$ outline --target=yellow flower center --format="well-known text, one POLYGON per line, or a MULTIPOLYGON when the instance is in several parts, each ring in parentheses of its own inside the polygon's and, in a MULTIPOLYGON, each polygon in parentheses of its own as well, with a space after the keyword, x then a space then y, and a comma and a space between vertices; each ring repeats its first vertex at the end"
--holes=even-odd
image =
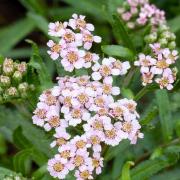
POLYGON ((105 135, 110 139, 114 139, 116 136, 116 130, 114 129, 110 130, 106 130, 105 132, 105 135))
POLYGON ((80 118, 81 116, 81 111, 79 109, 75 109, 74 111, 73 109, 72 116, 74 118, 80 118))
POLYGON ((74 163, 76 167, 77 167, 81 166, 84 162, 84 158, 82 156, 78 155, 74 158, 74 163))
POLYGON ((52 116, 49 122, 50 126, 53 127, 58 127, 60 124, 60 120, 58 116, 52 116))
POLYGON ((76 142, 76 147, 79 149, 81 149, 85 147, 86 144, 87 143, 82 140, 80 140, 76 142))
POLYGON ((160 60, 158 61, 156 66, 159 68, 160 68, 164 69, 169 67, 169 64, 166 63, 166 60, 160 60))
POLYGON ((64 37, 65 41, 67 41, 69 43, 74 41, 75 39, 75 37, 73 33, 67 32, 69 33, 65 33, 64 37))
POLYGON ((46 110, 42 109, 37 109, 37 111, 35 111, 35 113, 38 117, 38 118, 42 119, 46 118, 46 110))
POLYGON ((101 69, 101 72, 103 76, 109 76, 111 73, 111 68, 105 65, 103 65, 101 69))
POLYGON ((81 178, 84 179, 88 179, 88 178, 90 175, 88 170, 84 170, 86 171, 82 171, 80 174, 81 178))
POLYGON ((77 27, 79 28, 82 27, 80 28, 85 28, 86 26, 86 21, 82 19, 77 19, 76 24, 77 22, 77 27))
POLYGON ((66 150, 60 153, 60 155, 61 157, 66 159, 70 157, 70 150, 66 150))
POLYGON ((86 63, 87 62, 91 62, 92 60, 92 53, 88 52, 87 52, 84 57, 86 63))
POLYGON ((78 56, 77 53, 76 53, 72 51, 68 53, 67 58, 70 63, 74 63, 78 60, 78 56))
POLYGON ((61 48, 62 47, 58 44, 55 44, 51 49, 51 51, 58 53, 60 52, 61 48))
POLYGON ((126 132, 130 133, 132 129, 132 124, 128 122, 124 122, 122 126, 122 130, 126 132))
POLYGON ((57 163, 55 163, 53 167, 54 171, 59 172, 61 172, 63 170, 64 166, 64 165, 59 162, 57 163))
POLYGON ((62 138, 58 138, 56 141, 56 143, 58 146, 62 146, 62 145, 66 144, 66 140, 65 139, 61 137, 62 138))

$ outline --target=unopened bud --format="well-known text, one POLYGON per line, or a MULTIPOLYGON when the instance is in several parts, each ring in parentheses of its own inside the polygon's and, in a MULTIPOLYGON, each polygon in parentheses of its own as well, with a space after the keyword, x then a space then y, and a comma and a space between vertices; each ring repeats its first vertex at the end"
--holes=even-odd
POLYGON ((7 76, 1 75, 0 78, 0 82, 1 86, 6 87, 8 87, 11 83, 11 81, 9 77, 7 76))
POLYGON ((161 32, 169 30, 169 27, 167 25, 161 25, 159 29, 160 33, 161 32))
POLYGON ((134 29, 135 25, 136 24, 132 22, 128 22, 127 25, 128 28, 130 29, 134 29))
POLYGON ((28 87, 28 83, 24 82, 24 83, 19 84, 18 89, 20 93, 22 93, 27 92, 29 85, 28 87))
POLYGON ((176 43, 177 42, 173 41, 168 44, 168 47, 170 50, 174 50, 176 47, 176 43))
POLYGON ((15 71, 13 75, 13 79, 16 81, 18 81, 18 82, 22 80, 22 73, 19 71, 15 71))
POLYGON ((161 38, 170 39, 171 37, 171 32, 167 31, 164 31, 160 36, 161 38))
POLYGON ((3 73, 7 75, 11 75, 13 73, 14 69, 14 67, 13 60, 11 59, 6 58, 3 63, 3 73))
POLYGON ((163 38, 159 40, 159 42, 161 46, 161 47, 165 48, 167 46, 168 42, 166 39, 163 38))
POLYGON ((14 87, 10 87, 10 88, 6 90, 6 94, 9 96, 13 96, 14 97, 18 96, 18 92, 16 88, 14 87))
POLYGON ((17 70, 24 74, 26 73, 27 69, 27 63, 25 62, 21 62, 21 63, 17 65, 17 70))
POLYGON ((34 84, 30 84, 29 87, 32 92, 33 90, 34 92, 35 88, 34 84))
POLYGON ((157 40, 157 33, 152 33, 149 35, 145 36, 145 42, 149 43, 153 43, 154 42, 157 40))

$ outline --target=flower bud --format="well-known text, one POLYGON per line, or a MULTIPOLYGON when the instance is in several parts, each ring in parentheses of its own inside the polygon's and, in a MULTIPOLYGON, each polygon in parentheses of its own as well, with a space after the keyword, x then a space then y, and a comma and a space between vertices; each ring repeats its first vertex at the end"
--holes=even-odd
POLYGON ((17 70, 23 74, 25 74, 27 70, 27 63, 25 62, 21 62, 21 63, 17 65, 17 70))
POLYGON ((19 71, 15 71, 13 75, 13 79, 16 81, 20 82, 22 79, 22 73, 19 71))
POLYGON ((171 37, 171 33, 168 31, 164 31, 160 36, 161 38, 170 39, 171 37))
POLYGON ((6 87, 8 87, 11 83, 11 81, 9 77, 7 76, 1 75, 0 78, 0 82, 1 86, 6 87))
POLYGON ((8 96, 14 97, 18 96, 18 92, 16 88, 14 87, 10 87, 10 88, 6 90, 7 97, 8 96))
POLYGON ((176 48, 176 43, 177 42, 173 41, 169 43, 168 46, 169 49, 172 50, 176 48))
POLYGON ((175 41, 176 39, 176 35, 173 33, 171 33, 170 41, 171 39, 171 41, 175 41))
POLYGON ((163 38, 159 40, 159 42, 161 46, 162 48, 163 46, 163 48, 167 46, 168 42, 165 38, 163 38))
POLYGON ((149 35, 145 36, 145 40, 144 38, 145 42, 150 43, 152 43, 156 41, 157 39, 157 33, 152 33, 149 35))
POLYGON ((35 88, 34 84, 30 84, 29 87, 32 92, 33 90, 34 92, 35 88))
POLYGON ((24 82, 20 84, 19 83, 18 89, 20 93, 22 93, 27 92, 28 88, 29 88, 28 83, 24 82))
POLYGON ((11 75, 14 71, 14 67, 13 60, 11 59, 6 58, 3 63, 3 73, 7 75, 11 75))
POLYGON ((161 32, 169 30, 169 27, 167 25, 161 25, 159 29, 160 33, 161 32))

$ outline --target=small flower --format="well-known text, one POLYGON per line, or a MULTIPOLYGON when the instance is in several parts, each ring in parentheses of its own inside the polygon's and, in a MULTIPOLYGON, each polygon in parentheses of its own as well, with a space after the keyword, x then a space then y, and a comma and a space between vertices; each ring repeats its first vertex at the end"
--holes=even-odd
POLYGON ((62 23, 58 21, 54 23, 49 23, 49 32, 48 33, 50 36, 61 37, 63 33, 64 33, 66 28, 68 24, 67 22, 62 23))
POLYGON ((172 90, 173 89, 173 85, 172 85, 174 82, 174 78, 171 70, 169 68, 164 70, 162 78, 157 78, 155 81, 159 84, 161 89, 166 88, 168 89, 166 90, 172 90))
POLYGON ((54 43, 52 40, 49 40, 47 44, 48 46, 49 48, 50 46, 50 50, 47 51, 51 58, 54 60, 58 59, 58 58, 60 55, 61 49, 62 51, 62 46, 59 44, 54 43))
POLYGON ((82 38, 84 45, 83 44, 84 49, 88 50, 92 47, 92 43, 95 42, 96 43, 100 43, 101 41, 101 37, 99 36, 94 36, 88 31, 83 31, 82 38))
POLYGON ((63 59, 62 58, 61 62, 66 71, 72 72, 74 69, 74 68, 78 69, 82 68, 84 64, 84 60, 83 58, 85 54, 86 53, 82 50, 78 50, 77 48, 73 48, 66 50, 62 52, 61 51, 61 56, 63 59))
POLYGON ((65 163, 64 163, 62 159, 57 156, 53 157, 55 158, 49 160, 48 162, 48 166, 47 168, 49 172, 51 175, 52 176, 56 178, 63 179, 64 179, 69 172, 68 168, 67 168, 65 163))
POLYGON ((93 155, 92 162, 92 166, 95 168, 96 174, 101 174, 103 165, 103 159, 100 154, 101 153, 94 153, 93 155))
POLYGON ((86 23, 85 18, 85 16, 81 15, 78 16, 77 14, 73 14, 72 17, 74 18, 69 20, 69 25, 72 29, 77 30, 75 29, 83 30, 94 31, 94 26, 92 24, 88 23, 86 23))
POLYGON ((92 168, 88 168, 90 167, 83 165, 85 166, 81 166, 78 171, 77 169, 75 172, 75 176, 77 179, 78 180, 93 179, 92 173, 92 169, 91 171, 92 168))

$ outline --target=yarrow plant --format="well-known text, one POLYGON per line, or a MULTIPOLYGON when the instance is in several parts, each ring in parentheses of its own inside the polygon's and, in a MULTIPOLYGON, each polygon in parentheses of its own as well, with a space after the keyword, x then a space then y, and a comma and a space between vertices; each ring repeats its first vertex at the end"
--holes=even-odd
POLYGON ((54 136, 55 140, 51 143, 51 147, 58 147, 58 152, 53 158, 48 161, 48 170, 52 176, 63 180, 69 172, 74 170, 74 175, 78 180, 85 179, 93 179, 93 176, 102 172, 104 158, 102 152, 105 145, 115 146, 125 139, 129 139, 132 144, 136 144, 138 138, 143 138, 143 134, 139 131, 141 127, 138 121, 139 116, 136 110, 137 103, 133 100, 125 99, 114 100, 120 95, 120 88, 113 85, 113 76, 120 76, 125 75, 130 68, 130 65, 128 61, 121 62, 121 61, 112 57, 104 58, 99 62, 100 56, 87 50, 91 48, 93 42, 101 42, 100 36, 93 36, 91 32, 95 27, 85 21, 85 16, 73 14, 72 19, 65 23, 58 22, 49 24, 49 35, 61 38, 56 44, 51 39, 47 44, 51 49, 48 53, 54 61, 60 57, 61 63, 65 70, 70 72, 75 69, 86 68, 91 68, 92 74, 75 77, 63 76, 65 77, 57 77, 58 84, 52 88, 45 91, 40 95, 36 110, 34 112, 33 123, 43 128, 47 131, 53 130, 55 132, 54 136))
POLYGON ((142 28, 148 25, 150 26, 150 32, 144 38, 145 43, 146 43, 144 51, 146 52, 150 52, 149 54, 145 53, 139 53, 138 58, 133 64, 140 67, 140 71, 142 75, 142 81, 143 87, 154 82, 158 84, 161 89, 165 88, 169 90, 173 90, 173 84, 176 80, 177 68, 172 68, 178 58, 178 52, 179 51, 175 50, 176 46, 175 40, 176 38, 174 33, 170 32, 169 28, 166 21, 164 11, 159 10, 155 5, 150 4, 148 0, 127 0, 123 5, 123 6, 118 8, 117 11, 120 15, 122 19, 126 24, 128 29, 135 29, 142 28))

